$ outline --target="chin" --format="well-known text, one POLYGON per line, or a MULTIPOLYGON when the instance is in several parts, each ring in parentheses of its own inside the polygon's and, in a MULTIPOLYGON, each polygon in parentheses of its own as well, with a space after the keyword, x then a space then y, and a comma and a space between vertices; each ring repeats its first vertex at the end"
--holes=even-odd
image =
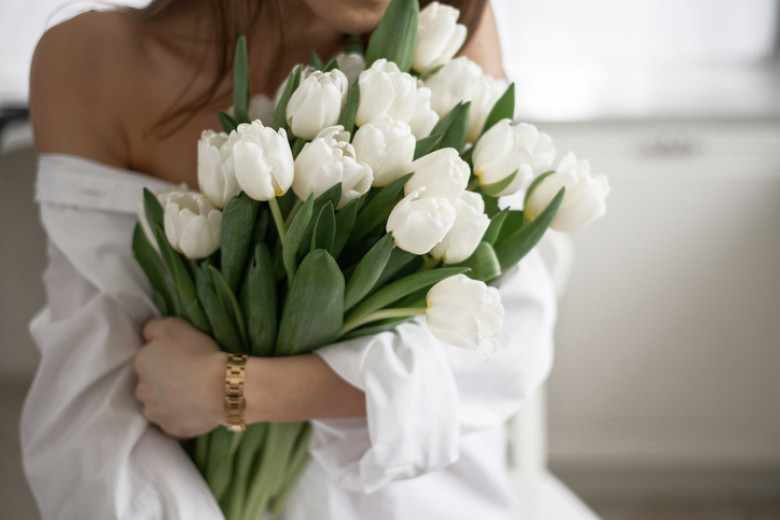
POLYGON ((324 22, 340 32, 347 34, 364 34, 373 30, 379 23, 390 0, 317 0, 309 5, 324 22))

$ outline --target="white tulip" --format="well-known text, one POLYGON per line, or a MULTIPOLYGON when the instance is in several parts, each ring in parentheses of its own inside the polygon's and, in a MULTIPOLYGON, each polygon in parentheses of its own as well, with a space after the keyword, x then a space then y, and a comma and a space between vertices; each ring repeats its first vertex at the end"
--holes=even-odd
POLYGON ((373 118, 371 122, 360 127, 355 134, 352 144, 358 159, 365 162, 371 166, 374 175, 373 186, 386 186, 407 172, 409 165, 413 162, 416 142, 409 126, 402 121, 398 121, 385 114, 373 118))
POLYGON ((341 53, 336 58, 339 68, 346 76, 348 80, 348 88, 351 89, 354 84, 358 81, 359 76, 365 69, 366 64, 364 56, 359 53, 341 53))
POLYGON ((334 69, 328 72, 315 71, 301 82, 288 101, 286 117, 288 125, 293 135, 308 140, 313 139, 322 129, 336 124, 346 99, 348 81, 346 75, 338 69, 334 69))
POLYGON ((459 10, 451 6, 442 4, 438 2, 433 2, 420 11, 412 68, 419 72, 425 72, 442 65, 453 58, 465 41, 467 34, 466 26, 457 23, 459 15, 459 10))
POLYGON ((259 94, 252 97, 250 100, 248 108, 248 113, 250 121, 259 120, 265 125, 270 125, 275 111, 275 102, 268 97, 262 94, 259 94))
POLYGON ((605 214, 606 210, 605 202, 610 190, 607 178, 604 174, 592 177, 589 161, 578 160, 571 152, 562 159, 556 172, 543 179, 527 196, 525 211, 528 218, 532 220, 543 211, 561 188, 565 187, 566 191, 558 211, 552 221, 550 227, 556 230, 566 232, 573 232, 605 214))
POLYGON ((456 217, 452 228, 442 240, 432 249, 431 253, 434 257, 442 258, 444 263, 457 263, 468 259, 476 249, 489 225, 490 221, 484 211, 484 202, 481 196, 473 192, 465 191, 454 202, 456 217))
POLYGON ((400 201, 392 210, 388 219, 386 227, 387 232, 391 233, 398 247, 408 252, 418 255, 427 253, 444 238, 454 224, 456 213, 452 203, 445 198, 437 197, 420 197, 422 189, 413 192, 400 201))
POLYGON ((307 64, 308 65, 298 65, 294 66, 283 82, 279 86, 274 96, 273 103, 275 109, 278 105, 290 79, 290 77, 298 66, 301 66, 301 74, 300 81, 302 82, 312 74, 316 69, 307 64))
POLYGON ((457 151, 453 148, 443 148, 415 160, 406 170, 414 173, 404 186, 406 196, 420 188, 425 188, 424 197, 443 197, 452 201, 459 198, 467 187, 470 171, 468 164, 461 159, 457 151))
POLYGON ((371 166, 357 159, 354 147, 349 142, 350 134, 341 126, 334 126, 322 130, 312 142, 306 144, 295 160, 295 173, 292 188, 299 199, 304 200, 312 193, 317 197, 338 183, 342 183, 342 195, 336 209, 340 209, 350 201, 365 194, 370 188, 373 178, 371 166))
POLYGON ((408 124, 417 139, 428 136, 440 117, 431 108, 431 91, 410 74, 401 72, 395 64, 384 59, 378 59, 372 66, 361 73, 359 78, 360 96, 356 117, 356 125, 361 126, 368 123, 377 116, 385 114, 408 124))
POLYGON ((504 311, 498 290, 479 281, 473 280, 464 275, 460 274, 445 279, 432 287, 427 294, 426 324, 436 338, 452 345, 486 354, 497 350, 498 340, 503 323, 504 311))
POLYGON ((240 187, 248 196, 256 200, 265 201, 284 194, 291 187, 293 175, 293 159, 286 133, 283 128, 277 132, 257 120, 249 124, 241 124, 229 137, 229 144, 232 148, 235 176, 240 187))
POLYGON ((495 103, 501 96, 505 89, 502 83, 484 74, 477 64, 465 57, 459 57, 446 63, 441 69, 426 80, 424 84, 432 90, 432 108, 441 118, 447 114, 460 102, 470 102, 468 141, 473 142, 478 138, 486 120, 495 103))
POLYGON ((239 193, 241 188, 236 180, 233 167, 232 149, 228 142, 228 135, 223 132, 218 133, 211 130, 204 130, 198 143, 198 155, 197 174, 199 189, 217 208, 224 208, 228 201, 239 193))
POLYGON ((207 257, 216 251, 220 247, 222 214, 203 194, 191 192, 175 192, 168 196, 164 206, 164 225, 166 236, 172 247, 190 259, 197 259, 207 257))
POLYGON ((509 119, 504 119, 492 126, 476 143, 473 155, 474 172, 483 186, 498 183, 517 171, 517 175, 509 185, 497 195, 502 196, 512 194, 528 186, 532 178, 550 169, 556 152, 549 135, 538 131, 533 125, 523 123, 511 126, 509 119))
MULTIPOLYGON (((151 228, 146 215, 145 207, 143 198, 136 199, 136 205, 137 215, 142 228, 147 239, 157 253, 160 253, 155 234, 151 228)), ((176 188, 171 188, 158 191, 154 193, 155 196, 160 203, 161 207, 165 208, 168 198, 173 194, 179 192, 184 192, 188 191, 187 185, 183 183, 176 188)))

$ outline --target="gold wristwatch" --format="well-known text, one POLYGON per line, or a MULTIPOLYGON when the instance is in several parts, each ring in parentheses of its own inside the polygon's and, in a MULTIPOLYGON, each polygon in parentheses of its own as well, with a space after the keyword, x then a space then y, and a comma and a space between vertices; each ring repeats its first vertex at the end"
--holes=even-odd
POLYGON ((246 428, 244 416, 246 405, 244 394, 244 385, 247 355, 242 355, 228 354, 226 369, 226 375, 224 405, 226 414, 226 425, 228 430, 233 432, 244 431, 246 428))

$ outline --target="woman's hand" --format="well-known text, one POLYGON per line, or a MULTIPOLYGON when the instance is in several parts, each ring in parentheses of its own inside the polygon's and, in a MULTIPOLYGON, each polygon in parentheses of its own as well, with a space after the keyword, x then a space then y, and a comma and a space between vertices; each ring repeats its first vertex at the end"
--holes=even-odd
POLYGON ((226 357, 213 340, 179 318, 152 319, 143 328, 143 336, 146 342, 135 358, 134 367, 139 379, 135 394, 143 405, 143 414, 150 421, 160 426, 167 434, 181 438, 194 437, 207 432, 226 421, 223 403, 226 357))

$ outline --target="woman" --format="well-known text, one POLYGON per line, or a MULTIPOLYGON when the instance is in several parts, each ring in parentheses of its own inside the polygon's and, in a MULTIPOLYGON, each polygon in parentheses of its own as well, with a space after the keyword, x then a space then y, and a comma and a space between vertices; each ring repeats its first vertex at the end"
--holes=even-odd
MULTIPOLYGON (((311 48, 324 58, 338 54, 347 34, 370 32, 382 16, 388 0, 169 1, 156 1, 144 11, 89 12, 48 30, 37 47, 31 74, 31 115, 41 159, 37 194, 49 239, 50 264, 45 275, 49 304, 31 326, 42 353, 42 362, 25 407, 22 429, 25 468, 44 518, 220 518, 219 506, 173 437, 197 436, 226 421, 223 406, 225 358, 213 341, 178 319, 158 320, 129 247, 136 201, 142 185, 154 190, 183 182, 196 186, 196 142, 203 128, 219 128, 215 113, 230 103, 229 57, 238 32, 248 34, 252 91, 271 95, 292 65, 306 61, 311 48)), ((289 500, 284 518, 359 519, 512 518, 513 507, 503 468, 503 423, 548 370, 553 298, 541 263, 533 254, 503 280, 502 295, 508 316, 501 351, 488 363, 434 340, 419 321, 402 325, 397 332, 335 344, 308 355, 276 359, 249 359, 246 372, 247 422, 314 420, 313 458, 289 500)), ((462 1, 472 37, 463 51, 492 75, 503 77, 494 20, 488 3, 462 1)))

